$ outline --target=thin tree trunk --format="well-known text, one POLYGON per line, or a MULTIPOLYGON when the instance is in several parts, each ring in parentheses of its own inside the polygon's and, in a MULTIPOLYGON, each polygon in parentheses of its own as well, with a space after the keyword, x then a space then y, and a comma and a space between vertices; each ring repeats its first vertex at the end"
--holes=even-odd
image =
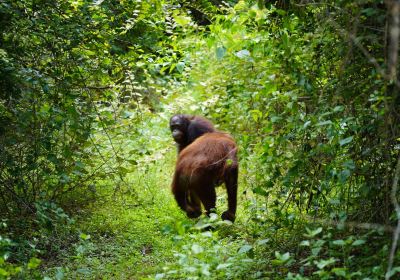
MULTIPOLYGON (((391 129, 394 117, 392 112, 393 107, 396 103, 396 99, 399 89, 397 79, 397 71, 400 30, 400 0, 391 0, 387 2, 389 19, 388 32, 389 39, 388 46, 387 74, 390 81, 387 98, 390 99, 385 101, 386 111, 386 127, 385 129, 388 137, 391 133, 391 129)), ((397 195, 400 172, 400 157, 399 155, 393 177, 390 195, 391 202, 393 203, 395 209, 397 220, 397 226, 393 235, 393 239, 389 259, 387 271, 384 279, 390 279, 394 261, 394 258, 400 233, 400 206, 397 199, 397 195)), ((391 154, 387 154, 390 160, 391 154)))

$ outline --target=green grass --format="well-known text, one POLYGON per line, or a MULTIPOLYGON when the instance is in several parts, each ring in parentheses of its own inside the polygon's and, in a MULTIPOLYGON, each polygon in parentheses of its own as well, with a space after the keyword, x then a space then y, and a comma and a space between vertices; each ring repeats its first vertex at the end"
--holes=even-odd
POLYGON ((81 245, 82 254, 70 255, 74 250, 67 250, 61 263, 56 264, 64 267, 64 275, 69 279, 137 279, 156 273, 160 266, 172 259, 170 251, 174 244, 173 240, 161 232, 164 226, 185 218, 175 205, 173 198, 170 193, 169 186, 173 166, 170 155, 166 160, 147 165, 146 172, 139 170, 128 177, 127 184, 131 186, 132 192, 118 193, 115 196, 111 195, 113 191, 112 186, 104 186, 102 192, 109 193, 109 199, 96 202, 87 210, 91 213, 76 222, 78 227, 83 233, 91 236, 86 240, 81 240, 81 244, 77 244, 75 251, 79 251, 78 247, 81 245), (138 196, 131 193, 138 192, 138 196))

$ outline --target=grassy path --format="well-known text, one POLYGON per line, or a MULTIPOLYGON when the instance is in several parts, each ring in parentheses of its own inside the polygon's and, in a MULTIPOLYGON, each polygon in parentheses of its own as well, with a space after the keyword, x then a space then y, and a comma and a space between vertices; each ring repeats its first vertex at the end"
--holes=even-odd
POLYGON ((118 193, 114 196, 109 195, 113 192, 112 186, 107 186, 102 190, 110 198, 93 203, 88 210, 91 214, 78 221, 77 225, 84 234, 80 242, 75 245, 75 255, 70 256, 71 252, 66 253, 62 271, 59 275, 64 274, 65 278, 70 279, 142 279, 149 275, 154 275, 167 262, 172 260, 170 252, 175 242, 168 236, 161 231, 168 225, 173 225, 175 220, 184 220, 185 218, 175 206, 169 190, 169 185, 172 160, 172 151, 166 160, 147 165, 145 170, 139 170, 130 176, 127 183, 132 184, 132 193, 118 193), (138 193, 138 197, 133 193, 136 189, 138 193))

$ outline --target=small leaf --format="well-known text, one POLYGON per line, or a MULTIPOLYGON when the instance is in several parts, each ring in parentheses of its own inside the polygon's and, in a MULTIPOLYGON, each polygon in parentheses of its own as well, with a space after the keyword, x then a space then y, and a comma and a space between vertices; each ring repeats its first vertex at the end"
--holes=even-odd
POLYGON ((351 142, 353 138, 353 136, 351 136, 344 139, 341 139, 339 142, 340 146, 346 145, 347 144, 351 142))
POLYGON ((317 126, 321 126, 330 125, 332 124, 332 121, 330 120, 326 120, 328 121, 324 121, 317 123, 317 126))
POLYGON ((300 246, 310 246, 310 244, 309 240, 303 240, 300 244, 300 246))
POLYGON ((83 233, 82 233, 78 236, 83 240, 89 240, 90 239, 90 235, 83 233))
POLYGON ((346 277, 346 268, 345 268, 339 267, 341 268, 334 268, 331 270, 335 275, 343 277, 346 277))
POLYGON ((236 56, 243 59, 246 58, 250 57, 250 52, 248 50, 244 49, 235 53, 236 56))
POLYGON ((311 121, 306 121, 303 126, 303 128, 307 128, 311 123, 311 121))
POLYGON ((372 8, 365 8, 367 9, 363 9, 361 12, 367 16, 369 17, 377 14, 378 12, 377 13, 376 9, 372 8))
POLYGON ((1 279, 7 279, 6 275, 7 277, 10 273, 5 270, 2 268, 0 268, 0 276, 4 276, 5 277, 1 279))
POLYGON ((288 252, 284 253, 286 254, 281 255, 281 260, 286 261, 290 259, 290 253, 288 252))
POLYGON ((210 272, 209 271, 208 266, 204 266, 201 271, 202 274, 206 276, 210 276, 210 272))
POLYGON ((343 240, 335 240, 331 243, 334 245, 340 246, 344 246, 345 245, 345 241, 343 240))
POLYGON ((361 239, 357 239, 359 240, 355 240, 352 244, 352 246, 358 246, 362 245, 366 243, 366 241, 361 239))
POLYGON ((28 265, 28 269, 34 269, 38 267, 40 265, 41 261, 40 259, 34 257, 30 259, 28 265))
POLYGON ((179 73, 182 73, 184 69, 185 65, 185 63, 183 62, 178 62, 176 65, 176 69, 177 69, 179 73))
POLYGON ((91 274, 91 270, 88 268, 81 268, 77 269, 77 272, 82 274, 87 275, 91 274))
POLYGON ((55 276, 56 280, 60 280, 64 279, 64 273, 62 268, 60 267, 58 267, 57 272, 55 276))
POLYGON ((201 235, 201 236, 205 237, 210 238, 213 236, 211 231, 204 231, 206 232, 202 232, 201 235))
POLYGON ((203 252, 204 251, 203 247, 202 247, 197 244, 193 244, 191 248, 192 252, 195 254, 199 254, 203 252))
POLYGON ((333 258, 331 258, 327 260, 321 260, 316 262, 316 264, 319 269, 323 269, 325 267, 335 263, 337 261, 333 258))
POLYGON ((344 106, 339 105, 339 106, 334 107, 333 111, 336 112, 342 112, 344 110, 344 106))
POLYGON ((191 18, 189 17, 184 16, 180 15, 175 15, 174 18, 175 22, 181 26, 185 26, 189 24, 190 24, 191 20, 191 18))
POLYGON ((251 115, 253 119, 253 120, 257 122, 258 120, 262 118, 263 114, 261 111, 257 110, 250 110, 249 112, 251 115))
POLYGON ((282 117, 278 116, 272 116, 271 118, 271 122, 274 123, 282 119, 282 117))
POLYGON ((259 186, 257 187, 253 189, 252 188, 253 193, 258 194, 263 196, 267 196, 268 194, 269 193, 265 191, 262 187, 259 186))
POLYGON ((269 242, 271 240, 267 238, 267 239, 258 240, 257 243, 259 245, 263 245, 269 242))
POLYGON ((306 228, 307 234, 305 236, 310 238, 314 237, 320 233, 322 232, 322 227, 320 227, 314 230, 312 230, 308 228, 306 228))
POLYGON ((251 251, 253 247, 250 245, 244 245, 239 249, 238 253, 240 254, 243 253, 246 253, 250 251, 250 249, 251 251))
POLYGON ((280 265, 284 264, 289 261, 290 257, 290 253, 288 252, 287 252, 284 254, 279 253, 281 252, 275 251, 275 255, 276 259, 274 260, 272 260, 272 264, 276 265, 280 265))
POLYGON ((216 56, 218 60, 220 60, 225 56, 226 52, 226 48, 222 46, 223 47, 217 47, 216 52, 216 56))
POLYGON ((222 263, 224 264, 219 264, 216 268, 216 270, 220 270, 225 269, 232 265, 231 263, 222 263))

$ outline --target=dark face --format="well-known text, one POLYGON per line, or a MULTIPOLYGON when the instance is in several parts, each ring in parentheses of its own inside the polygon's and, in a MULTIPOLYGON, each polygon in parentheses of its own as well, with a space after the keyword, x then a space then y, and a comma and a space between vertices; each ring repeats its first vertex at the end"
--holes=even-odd
POLYGON ((181 115, 174 115, 170 120, 170 127, 172 134, 173 139, 178 143, 184 143, 186 139, 186 135, 189 121, 185 116, 181 115))

